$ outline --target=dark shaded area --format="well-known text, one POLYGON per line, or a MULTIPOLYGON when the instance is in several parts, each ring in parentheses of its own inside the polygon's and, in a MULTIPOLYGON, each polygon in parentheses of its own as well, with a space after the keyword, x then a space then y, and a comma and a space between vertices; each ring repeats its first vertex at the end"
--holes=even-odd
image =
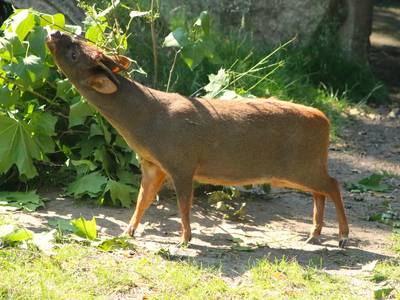
POLYGON ((389 89, 391 100, 400 105, 400 2, 392 0, 382 1, 375 0, 374 4, 373 33, 371 40, 370 63, 372 69, 376 76, 386 83, 389 89))
POLYGON ((10 3, 6 2, 2 0, 0 0, 0 25, 12 14, 13 10, 13 9, 10 3))

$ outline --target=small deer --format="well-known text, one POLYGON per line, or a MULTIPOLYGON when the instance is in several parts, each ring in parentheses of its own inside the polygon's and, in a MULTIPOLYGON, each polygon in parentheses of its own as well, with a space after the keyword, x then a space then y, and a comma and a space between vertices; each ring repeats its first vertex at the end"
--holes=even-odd
POLYGON ((167 93, 149 88, 122 76, 119 72, 128 68, 131 60, 123 56, 109 56, 97 47, 83 40, 55 30, 47 37, 46 43, 58 66, 76 88, 112 125, 140 157, 142 176, 140 189, 133 216, 125 232, 132 237, 146 210, 151 204, 167 177, 171 179, 175 189, 181 217, 181 243, 186 245, 191 239, 190 213, 193 195, 193 181, 218 185, 244 185, 269 183, 273 186, 292 188, 312 193, 314 203, 313 226, 307 242, 318 243, 323 224, 326 197, 332 200, 335 206, 339 228, 339 247, 346 247, 349 231, 338 181, 328 174, 329 119, 320 111, 310 107, 278 100, 274 98, 233 100, 227 101, 186 97, 175 93, 167 93))

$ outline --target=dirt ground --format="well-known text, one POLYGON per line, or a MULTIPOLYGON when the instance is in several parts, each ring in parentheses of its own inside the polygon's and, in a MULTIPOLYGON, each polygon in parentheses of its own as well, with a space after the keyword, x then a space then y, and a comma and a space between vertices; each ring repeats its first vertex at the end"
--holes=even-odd
MULTIPOLYGON (((234 284, 241 281, 252 261, 268 256, 272 259, 277 258, 295 258, 300 264, 307 265, 311 262, 330 273, 352 275, 370 271, 370 266, 377 260, 387 260, 394 255, 388 248, 391 227, 375 222, 367 221, 367 217, 374 212, 383 211, 385 203, 390 202, 395 209, 400 209, 400 178, 388 179, 395 188, 391 193, 373 193, 353 194, 343 189, 345 204, 350 227, 350 244, 347 250, 337 249, 337 233, 338 229, 334 208, 331 202, 327 203, 322 245, 309 245, 304 243, 311 227, 312 219, 312 199, 310 195, 289 190, 274 189, 266 198, 247 200, 248 212, 246 220, 238 222, 226 220, 205 201, 195 200, 192 215, 193 240, 188 248, 182 249, 174 247, 179 240, 180 222, 176 202, 169 192, 162 193, 159 200, 149 208, 136 235, 136 244, 150 251, 156 251, 162 248, 167 249, 172 253, 172 258, 189 258, 206 266, 220 266, 223 276, 234 284), (257 245, 252 252, 232 251, 233 238, 241 238, 246 245, 257 245)), ((330 147, 330 168, 332 176, 336 177, 342 184, 356 181, 378 171, 386 171, 400 177, 400 119, 397 108, 385 107, 366 113, 353 108, 348 112, 349 118, 339 136, 330 147)), ((103 234, 116 235, 121 234, 133 213, 132 209, 101 207, 61 197, 55 191, 45 194, 50 199, 45 208, 31 214, 15 212, 15 217, 33 231, 48 230, 47 220, 57 217, 69 219, 81 216, 88 218, 96 216, 99 231, 103 234)), ((382 40, 378 47, 391 47, 398 50, 399 45, 389 46, 382 40)), ((374 35, 372 41, 374 45, 378 45, 379 36, 374 35)), ((372 52, 373 59, 378 52, 372 52)), ((393 93, 396 98, 396 89, 393 93)))

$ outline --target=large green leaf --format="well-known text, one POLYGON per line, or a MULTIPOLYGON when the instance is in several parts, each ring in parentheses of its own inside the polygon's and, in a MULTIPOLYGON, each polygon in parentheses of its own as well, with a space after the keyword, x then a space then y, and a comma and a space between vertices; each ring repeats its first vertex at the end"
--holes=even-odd
POLYGON ((365 192, 369 191, 378 192, 389 192, 393 190, 393 186, 380 182, 388 175, 382 174, 378 174, 374 173, 368 177, 362 179, 356 183, 350 183, 345 184, 347 189, 353 192, 365 192))
POLYGON ((85 101, 81 100, 76 103, 72 105, 71 105, 70 109, 69 118, 69 126, 70 128, 77 125, 81 125, 85 123, 86 117, 93 115, 93 111, 89 105, 85 101))
POLYGON ((31 55, 22 58, 18 58, 17 62, 4 67, 5 70, 18 75, 17 82, 25 88, 28 89, 32 89, 35 85, 41 84, 43 80, 48 74, 48 68, 41 58, 35 55, 31 55))
POLYGON ((114 205, 119 205, 118 201, 121 201, 120 202, 123 207, 127 207, 127 208, 131 206, 133 202, 134 194, 136 197, 137 193, 137 189, 132 186, 112 180, 109 180, 105 188, 105 192, 109 191, 110 193, 111 199, 114 205))
POLYGON ((36 138, 37 143, 39 144, 41 149, 46 153, 50 153, 54 152, 55 144, 51 136, 55 135, 55 125, 57 121, 57 117, 53 116, 49 113, 45 112, 38 112, 36 111, 32 113, 30 125, 36 138))
POLYGON ((42 153, 38 139, 34 136, 32 130, 28 124, 21 120, 17 120, 0 114, 0 173, 4 173, 8 171, 12 165, 16 165, 20 174, 30 178, 34 177, 37 173, 36 169, 33 164, 33 159, 41 160, 45 159, 44 153, 42 153))
POLYGON ((65 18, 63 14, 59 13, 58 13, 54 15, 43 14, 39 14, 40 16, 40 24, 42 27, 47 26, 48 26, 52 29, 59 30, 65 27, 65 18))
POLYGON ((11 243, 12 244, 21 242, 32 239, 33 235, 32 231, 28 230, 24 228, 20 228, 13 225, 4 225, 0 226, 0 241, 7 244, 11 243))
POLYGON ((47 50, 44 41, 47 35, 47 31, 44 28, 37 26, 29 33, 28 39, 27 39, 29 43, 29 51, 33 54, 43 59, 45 58, 47 50))
POLYGON ((35 134, 39 134, 49 136, 53 136, 55 133, 55 125, 57 121, 57 117, 54 116, 49 113, 45 112, 40 112, 36 111, 32 113, 31 120, 29 124, 31 125, 35 134))
POLYGON ((179 27, 165 37, 163 44, 163 47, 175 47, 182 48, 186 46, 189 42, 187 32, 184 28, 179 27))
POLYGON ((12 57, 16 57, 20 56, 25 55, 26 50, 24 46, 15 33, 11 32, 8 32, 6 38, 0 38, 0 57, 3 59, 10 61, 12 57))
POLYGON ((100 44, 104 43, 104 41, 105 37, 104 32, 107 26, 104 24, 99 24, 91 26, 88 29, 85 34, 85 38, 96 44, 100 44))
POLYGON ((56 83, 57 90, 56 91, 56 96, 62 99, 67 101, 72 98, 73 98, 74 94, 74 90, 71 83, 70 83, 68 79, 64 79, 62 80, 57 80, 56 83))
POLYGON ((71 224, 75 227, 75 231, 74 233, 83 238, 86 238, 92 240, 96 239, 97 235, 96 224, 96 220, 93 216, 92 220, 86 220, 82 217, 78 218, 80 219, 75 219, 71 220, 71 224))
POLYGON ((0 87, 0 106, 5 107, 3 108, 8 108, 16 104, 19 98, 19 93, 15 91, 11 91, 7 86, 4 86, 0 87))
POLYGON ((12 206, 14 207, 21 208, 28 211, 34 211, 41 207, 44 207, 44 203, 40 196, 34 190, 29 192, 0 192, 0 205, 12 206))
POLYGON ((33 28, 35 25, 35 21, 33 13, 30 10, 26 9, 22 9, 20 10, 16 10, 9 20, 11 21, 6 24, 6 31, 9 32, 15 32, 18 37, 21 41, 23 41, 27 35, 33 28))
POLYGON ((103 176, 98 172, 93 172, 78 179, 71 183, 67 188, 67 194, 75 197, 76 198, 80 197, 84 195, 88 195, 92 197, 96 197, 103 191, 103 187, 107 182, 107 178, 103 176))
POLYGON ((98 167, 92 161, 88 160, 70 160, 70 163, 74 166, 78 176, 79 177, 83 176, 87 174, 92 171, 93 171, 98 167))
POLYGON ((102 250, 107 252, 109 251, 113 251, 121 249, 126 250, 130 249, 131 250, 135 250, 135 246, 128 241, 127 238, 121 237, 113 237, 115 238, 108 239, 101 242, 97 247, 98 248, 102 250))
POLYGON ((202 61, 206 56, 207 50, 206 45, 207 44, 201 41, 196 41, 196 42, 182 49, 182 56, 184 60, 188 67, 192 70, 196 68, 202 61))

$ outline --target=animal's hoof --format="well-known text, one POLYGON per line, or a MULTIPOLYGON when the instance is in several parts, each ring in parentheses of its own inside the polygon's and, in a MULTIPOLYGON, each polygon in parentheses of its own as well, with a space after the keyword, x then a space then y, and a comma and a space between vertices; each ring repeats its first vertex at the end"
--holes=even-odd
POLYGON ((339 248, 346 248, 348 244, 349 240, 349 238, 347 237, 341 237, 339 240, 339 245, 338 243, 339 248))
POLYGON ((321 244, 321 240, 319 236, 310 236, 306 241, 305 243, 315 245, 319 245, 321 244))
POLYGON ((128 236, 133 237, 135 232, 135 230, 131 224, 125 229, 125 230, 122 235, 124 236, 128 236))

